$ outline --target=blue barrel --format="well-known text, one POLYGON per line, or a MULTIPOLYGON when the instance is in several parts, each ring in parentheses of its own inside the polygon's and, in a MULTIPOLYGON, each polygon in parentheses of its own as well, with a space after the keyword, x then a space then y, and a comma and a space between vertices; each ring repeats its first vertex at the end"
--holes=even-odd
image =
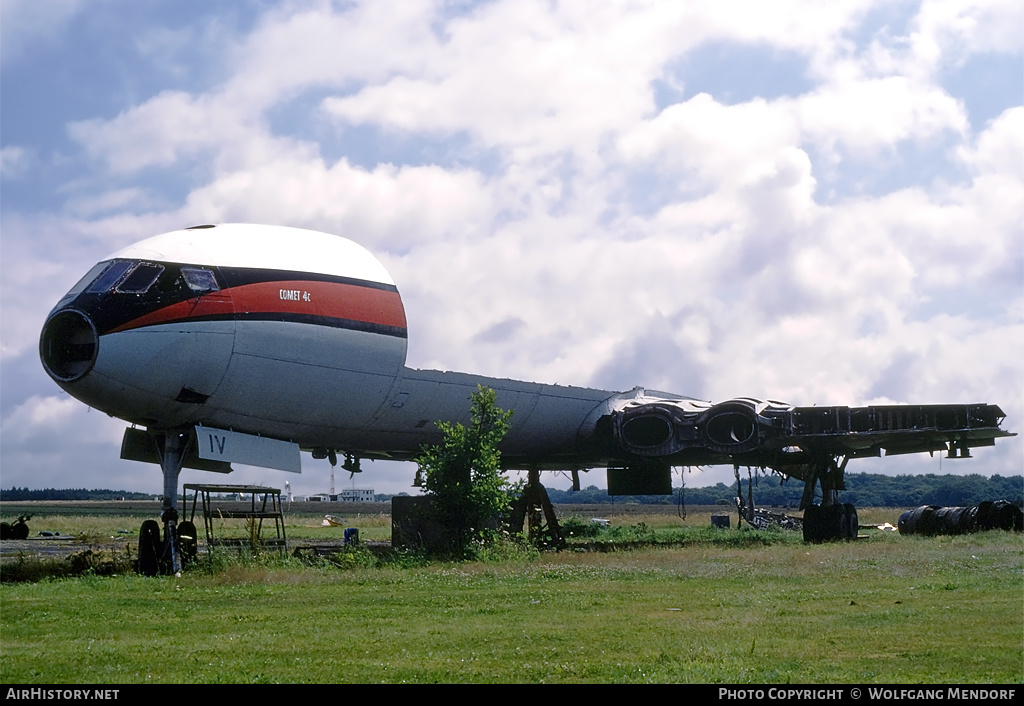
POLYGON ((358 528, 346 528, 344 531, 344 545, 354 544, 358 544, 359 540, 359 532, 358 528))

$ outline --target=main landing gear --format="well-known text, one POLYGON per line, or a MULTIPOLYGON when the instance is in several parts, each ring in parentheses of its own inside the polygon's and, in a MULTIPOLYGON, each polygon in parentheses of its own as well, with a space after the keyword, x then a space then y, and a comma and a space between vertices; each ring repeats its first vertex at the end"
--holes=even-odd
POLYGON ((509 523, 509 532, 522 533, 526 528, 531 544, 560 548, 565 546, 564 536, 545 488, 540 482, 539 471, 534 467, 528 471, 528 480, 521 497, 514 502, 509 523))
POLYGON ((859 521, 856 507, 851 503, 839 503, 837 491, 845 489, 844 472, 849 457, 843 457, 841 464, 835 459, 810 464, 805 482, 801 506, 804 511, 803 524, 803 538, 806 543, 820 543, 828 541, 850 541, 858 539, 859 521), (822 492, 822 502, 818 505, 813 504, 815 484, 820 484, 822 492))
POLYGON ((859 524, 857 511, 854 505, 850 503, 836 503, 829 505, 812 505, 805 508, 803 520, 803 536, 805 542, 814 543, 839 540, 851 541, 857 539, 859 524))

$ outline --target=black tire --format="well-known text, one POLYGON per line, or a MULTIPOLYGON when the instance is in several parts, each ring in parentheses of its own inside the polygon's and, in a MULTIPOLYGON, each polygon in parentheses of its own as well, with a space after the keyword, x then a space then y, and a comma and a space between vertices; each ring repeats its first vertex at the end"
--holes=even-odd
POLYGON ((897 526, 899 534, 904 535, 908 535, 913 534, 915 528, 914 525, 915 520, 914 511, 909 510, 902 513, 899 518, 897 526))
POLYGON ((844 506, 840 504, 835 504, 825 507, 823 513, 825 518, 823 533, 823 541, 836 541, 846 538, 846 517, 844 506))
POLYGON ((918 525, 920 535, 933 536, 939 534, 939 520, 937 516, 937 512, 940 508, 939 506, 932 505, 919 508, 920 513, 918 525))
POLYGON ((29 526, 24 522, 16 522, 11 526, 12 538, 18 540, 24 540, 28 538, 29 532, 29 526))
POLYGON ((159 525, 155 520, 146 520, 141 527, 139 537, 139 550, 138 573, 147 576, 155 576, 159 574, 159 560, 162 553, 162 544, 159 525))
POLYGON ((197 556, 198 538, 196 526, 191 521, 184 521, 177 525, 177 534, 183 567, 195 562, 197 556))
POLYGON ((936 533, 936 526, 935 511, 939 509, 937 506, 922 506, 914 510, 905 512, 900 518, 899 523, 899 534, 930 536, 936 533))
POLYGON ((934 512, 934 521, 935 533, 944 535, 953 534, 954 513, 960 508, 954 507, 942 507, 934 512))
POLYGON ((805 543, 820 543, 822 540, 820 534, 820 528, 821 508, 817 505, 810 505, 805 509, 803 519, 803 537, 805 543))
POLYGON ((972 533, 976 531, 977 527, 976 519, 978 510, 978 506, 970 506, 965 508, 965 512, 961 515, 959 528, 961 533, 972 533))
POLYGON ((856 508, 852 503, 843 503, 844 517, 844 539, 848 541, 854 541, 858 538, 859 528, 859 520, 856 508))
POLYGON ((983 531, 994 529, 996 520, 993 508, 994 504, 992 501, 984 501, 978 505, 976 516, 976 529, 983 531))
POLYGON ((942 529, 944 533, 953 535, 964 534, 970 531, 969 525, 970 525, 969 519, 973 508, 957 506, 950 508, 943 518, 943 525, 942 529))
POLYGON ((2 522, 0 525, 0 540, 14 539, 13 532, 12 528, 10 524, 6 522, 2 522))
POLYGON ((1021 508, 1011 504, 1009 512, 1012 520, 1012 527, 1006 528, 1016 532, 1024 532, 1024 512, 1021 508))
POLYGON ((993 503, 992 507, 993 529, 998 529, 1010 531, 1014 529, 1014 511, 1020 510, 1005 500, 998 500, 993 503))

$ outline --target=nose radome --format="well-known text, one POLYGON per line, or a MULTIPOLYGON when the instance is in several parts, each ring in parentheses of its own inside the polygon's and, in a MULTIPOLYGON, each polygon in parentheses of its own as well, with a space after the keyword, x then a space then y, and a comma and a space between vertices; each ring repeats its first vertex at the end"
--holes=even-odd
POLYGON ((47 373, 55 380, 61 382, 73 382, 80 379, 92 369, 98 352, 98 336, 94 325, 87 315, 75 309, 64 309, 51 316, 44 325, 40 338, 40 358, 47 373))

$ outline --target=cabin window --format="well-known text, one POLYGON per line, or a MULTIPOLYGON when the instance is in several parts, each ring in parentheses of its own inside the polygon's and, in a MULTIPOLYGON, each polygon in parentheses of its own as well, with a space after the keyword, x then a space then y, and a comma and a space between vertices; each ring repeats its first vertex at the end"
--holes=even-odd
POLYGON ((181 267, 181 273, 186 283, 191 290, 197 292, 202 292, 215 291, 219 289, 214 273, 210 270, 202 268, 186 267, 181 267))
POLYGON ((164 270, 164 266, 147 263, 141 263, 132 270, 117 287, 117 291, 122 293, 141 294, 146 292, 156 281, 159 276, 164 270))

